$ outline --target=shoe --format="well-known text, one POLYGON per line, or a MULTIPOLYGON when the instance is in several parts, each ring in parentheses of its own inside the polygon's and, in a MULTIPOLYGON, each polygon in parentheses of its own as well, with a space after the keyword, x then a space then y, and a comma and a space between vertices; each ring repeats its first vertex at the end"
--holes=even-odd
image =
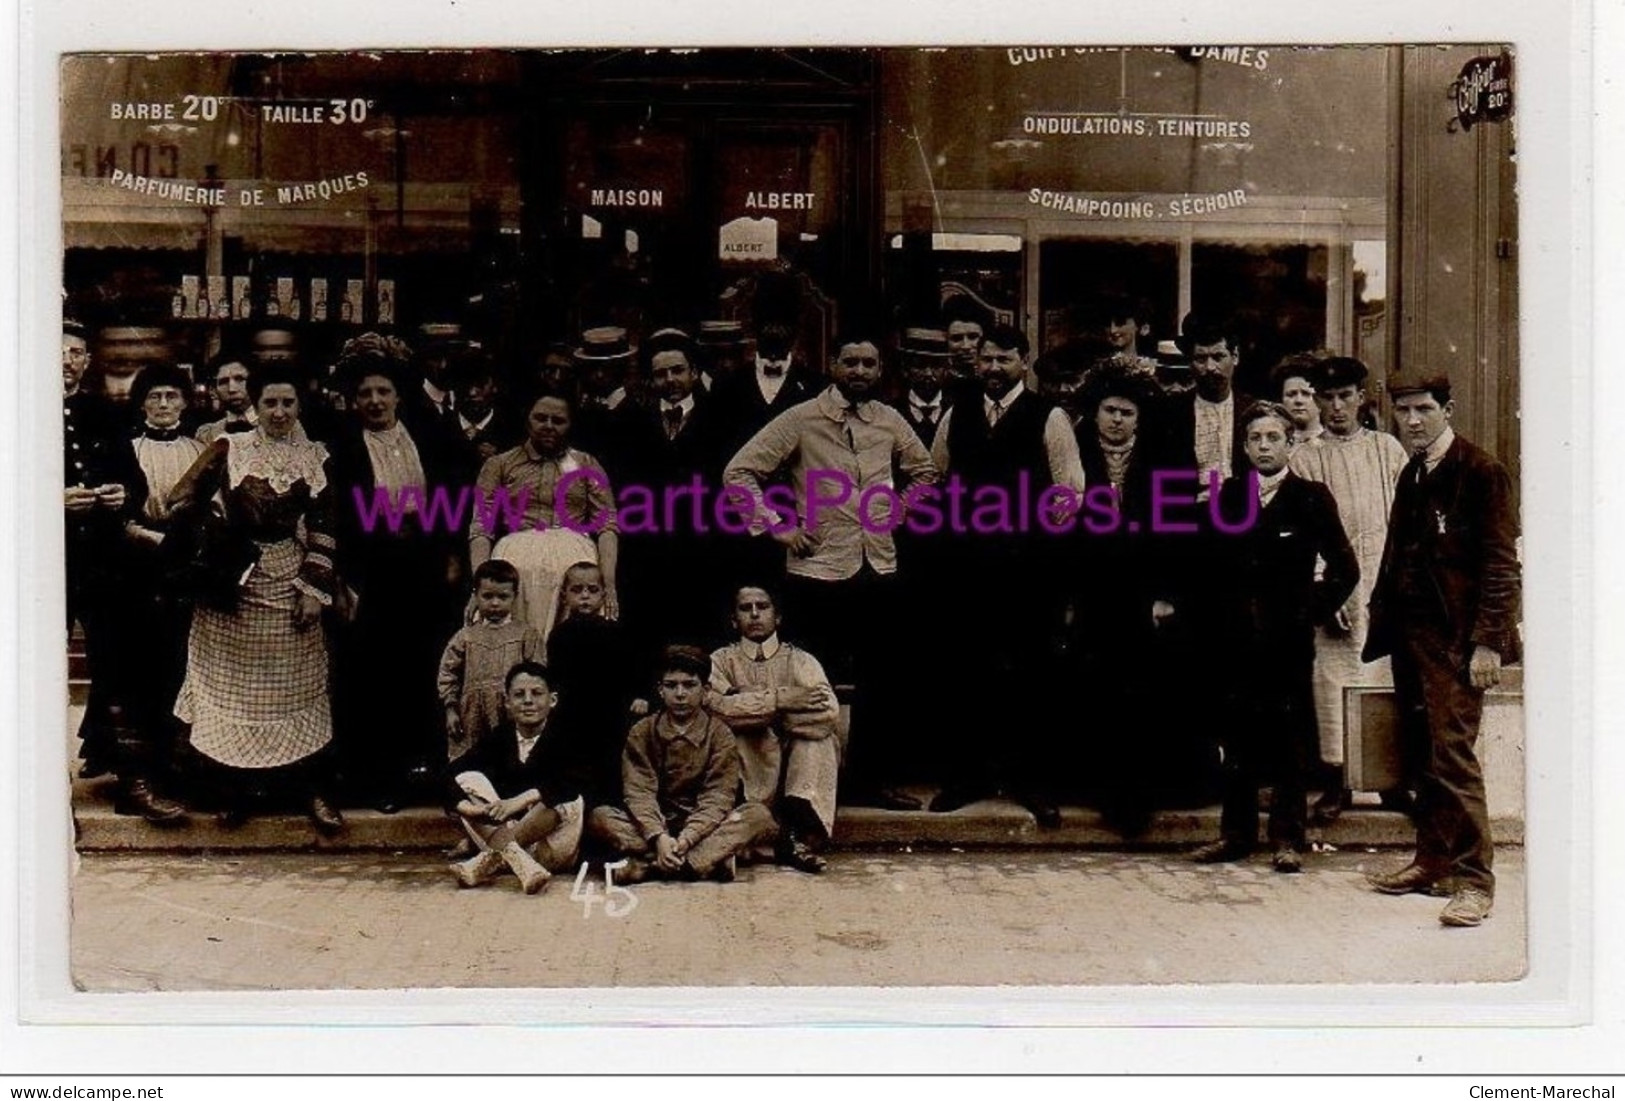
POLYGON ((891 811, 918 811, 924 807, 920 799, 894 788, 883 788, 877 790, 849 795, 841 800, 847 805, 883 809, 891 811))
POLYGON ((1381 808, 1387 810, 1400 812, 1414 819, 1416 811, 1416 803, 1415 798, 1410 791, 1401 788, 1381 792, 1379 796, 1381 808))
POLYGON ((731 883, 735 881, 737 876, 737 862, 735 856, 730 856, 715 866, 712 873, 712 878, 719 883, 731 883))
POLYGON ((930 801, 929 810, 934 813, 946 813, 956 811, 970 804, 990 797, 992 793, 984 789, 956 786, 952 786, 942 790, 930 801))
POLYGON ((549 856, 541 861, 551 872, 565 870, 575 863, 579 855, 585 818, 584 811, 584 798, 578 797, 572 801, 558 805, 553 808, 559 816, 560 824, 544 838, 542 844, 549 856))
POLYGON ((802 839, 790 834, 780 846, 777 857, 779 863, 808 874, 819 874, 827 867, 827 861, 817 853, 802 839))
POLYGON ((384 815, 393 815, 399 812, 401 805, 400 801, 394 796, 384 796, 375 800, 372 805, 375 810, 384 815))
POLYGON ((650 865, 645 861, 635 858, 628 858, 624 866, 614 870, 613 875, 615 883, 619 885, 633 885, 645 882, 650 876, 650 865))
POLYGON ((1272 859, 1272 866, 1276 872, 1289 874, 1302 872, 1302 862, 1300 854, 1293 848, 1289 846, 1281 846, 1276 849, 1272 859))
POLYGON ((1150 828, 1153 816, 1151 810, 1141 807, 1111 807, 1102 811, 1102 823, 1125 840, 1132 840, 1143 836, 1150 828))
POLYGON ((338 809, 334 807, 323 797, 319 795, 312 798, 309 806, 308 813, 319 834, 330 837, 342 830, 344 826, 344 820, 338 809))
POLYGON ((497 875, 505 863, 503 855, 493 850, 486 850, 467 860, 450 864, 449 869, 461 888, 473 888, 486 884, 497 875))
POLYGON ((1062 817, 1060 809, 1053 804, 1036 801, 1028 804, 1028 808, 1034 816, 1038 826, 1043 829, 1054 829, 1062 826, 1062 817))
POLYGON ((149 782, 143 779, 134 779, 124 785, 115 806, 116 813, 127 815, 138 815, 150 824, 159 825, 181 824, 188 818, 186 808, 181 804, 158 795, 152 788, 149 782))
POLYGON ((1439 920, 1443 925, 1455 927, 1473 927, 1479 925, 1490 916, 1493 900, 1487 892, 1475 887, 1464 887, 1453 895, 1440 914, 1439 920))
POLYGON ((245 806, 235 805, 224 808, 216 813, 216 822, 219 827, 226 830, 234 830, 240 828, 250 820, 251 814, 245 806))
POLYGON ((1338 821, 1342 812, 1350 803, 1350 794, 1340 789, 1328 789, 1316 798, 1311 805, 1309 815, 1309 824, 1317 826, 1326 826, 1338 821))
POLYGON ((1393 895, 1416 893, 1439 896, 1450 893, 1443 888, 1442 880, 1413 862, 1399 871, 1392 873, 1367 873, 1366 880, 1373 888, 1382 893, 1393 895))
POLYGON ((1192 852, 1189 857, 1192 862, 1200 864, 1212 864, 1245 860, 1251 853, 1251 847, 1228 839, 1222 839, 1202 845, 1192 852))
POLYGON ((110 774, 110 768, 98 758, 87 758, 82 764, 77 773, 79 779, 89 780, 110 774))
POLYGON ((534 859, 528 851, 516 842, 511 842, 500 851, 500 858, 512 870, 525 894, 530 895, 536 894, 545 887, 551 878, 551 873, 534 859))

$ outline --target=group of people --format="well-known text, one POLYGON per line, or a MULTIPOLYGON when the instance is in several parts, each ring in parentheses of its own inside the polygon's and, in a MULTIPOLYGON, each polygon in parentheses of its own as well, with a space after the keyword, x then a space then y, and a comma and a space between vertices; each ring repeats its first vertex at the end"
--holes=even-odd
POLYGON ((1355 358, 1308 354, 1283 360, 1259 401, 1234 386, 1243 345, 1225 324, 1186 318, 1179 369, 1138 354, 1141 320, 1119 308, 1098 340, 1033 356, 1025 334, 958 302, 890 347, 874 332, 841 333, 822 371, 802 360, 793 324, 720 322, 649 332, 635 348, 624 329, 591 329, 526 372, 500 370, 470 342, 428 331, 416 349, 374 332, 349 341, 326 374, 290 361, 286 330, 208 365, 214 416, 187 432, 189 380, 168 364, 145 367, 123 411, 84 393, 85 332, 64 326, 69 615, 83 625, 93 684, 83 734, 86 774, 116 773, 121 808, 164 823, 187 813, 171 792, 177 734, 190 749, 186 771, 228 821, 240 821, 275 787, 302 799, 319 830, 342 829, 341 803, 394 808, 443 795, 468 834, 456 878, 473 886, 510 867, 527 891, 576 858, 584 839, 629 859, 620 876, 732 876, 735 859, 768 844, 782 862, 816 872, 840 803, 885 807, 953 811, 1003 790, 1053 828, 1065 803, 1093 802, 1130 837, 1168 800, 1223 797, 1222 837, 1193 854, 1200 861, 1238 860, 1257 848, 1258 788, 1273 786, 1268 832, 1277 871, 1300 870, 1309 818, 1343 810, 1343 688, 1395 685, 1410 765, 1404 792, 1420 825, 1417 862, 1378 887, 1450 893, 1446 924, 1477 924, 1494 896, 1483 785, 1472 751, 1483 693, 1517 655, 1516 511, 1506 470, 1452 431, 1449 380, 1420 371, 1388 381, 1399 438, 1369 427, 1366 368, 1355 358), (970 527, 919 524, 924 490, 964 496, 970 527), (708 489, 741 504, 738 530, 705 524, 698 501, 708 489), (1110 489, 1097 523, 1056 527, 1050 514, 1110 489), (618 488, 689 523, 650 525, 618 488), (796 504, 789 522, 769 505, 775 491, 796 504))

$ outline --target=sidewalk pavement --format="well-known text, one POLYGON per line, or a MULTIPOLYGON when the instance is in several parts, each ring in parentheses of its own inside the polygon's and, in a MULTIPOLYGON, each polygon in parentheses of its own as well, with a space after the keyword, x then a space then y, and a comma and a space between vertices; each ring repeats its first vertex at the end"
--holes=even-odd
POLYGON ((632 911, 619 919, 571 900, 572 876, 559 875, 540 896, 525 897, 510 875, 480 890, 458 890, 441 859, 424 853, 91 854, 81 858, 73 881, 72 976, 85 991, 161 991, 713 985, 928 986, 1259 983, 1263 984, 1505 982, 1525 972, 1525 868, 1521 849, 1498 852, 1499 892, 1494 915, 1478 929, 1448 929, 1437 922, 1440 898, 1378 895, 1361 878, 1369 867, 1395 868, 1405 857, 1361 851, 1311 855, 1302 875, 1275 874, 1264 855, 1233 865, 1197 866, 1169 853, 999 852, 836 853, 826 874, 816 878, 772 865, 742 868, 738 883, 638 884, 632 911))

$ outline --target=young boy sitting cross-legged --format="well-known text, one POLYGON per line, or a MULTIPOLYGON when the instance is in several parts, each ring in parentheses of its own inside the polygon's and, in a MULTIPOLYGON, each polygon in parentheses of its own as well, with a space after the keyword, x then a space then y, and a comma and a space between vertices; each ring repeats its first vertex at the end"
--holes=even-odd
POLYGON ((636 723, 628 735, 623 754, 624 807, 600 806, 593 809, 588 826, 594 838, 630 860, 615 876, 623 884, 651 878, 716 878, 724 882, 734 879, 736 854, 777 832, 771 812, 760 802, 739 803, 740 775, 739 753, 728 725, 704 708, 710 661, 704 652, 692 646, 669 646, 662 654, 658 687, 661 709, 636 723))
POLYGON ((490 881, 506 864, 528 895, 543 889, 553 872, 569 868, 578 856, 585 808, 581 793, 581 748, 571 732, 549 721, 558 698, 549 685, 547 668, 529 661, 516 664, 505 677, 505 703, 508 719, 450 765, 453 810, 480 853, 450 867, 460 886, 473 887, 490 881))

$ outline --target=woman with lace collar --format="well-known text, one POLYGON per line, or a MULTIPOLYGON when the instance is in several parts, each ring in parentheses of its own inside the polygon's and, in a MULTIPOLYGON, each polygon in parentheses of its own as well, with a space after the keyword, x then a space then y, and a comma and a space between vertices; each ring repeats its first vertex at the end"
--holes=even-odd
POLYGON ((190 743, 212 767, 220 791, 222 824, 235 825, 245 820, 255 799, 275 788, 301 799, 318 831, 331 835, 344 824, 327 793, 332 770, 323 751, 332 738, 327 649, 321 622, 321 609, 332 604, 335 592, 333 518, 325 447, 308 439, 300 425, 300 389, 295 375, 271 366, 256 373, 249 384, 260 421, 254 431, 218 436, 169 493, 168 504, 173 522, 205 525, 212 516, 225 530, 209 544, 217 549, 215 567, 236 575, 211 601, 197 603, 190 635, 186 676, 175 704, 175 715, 191 726, 190 743))

